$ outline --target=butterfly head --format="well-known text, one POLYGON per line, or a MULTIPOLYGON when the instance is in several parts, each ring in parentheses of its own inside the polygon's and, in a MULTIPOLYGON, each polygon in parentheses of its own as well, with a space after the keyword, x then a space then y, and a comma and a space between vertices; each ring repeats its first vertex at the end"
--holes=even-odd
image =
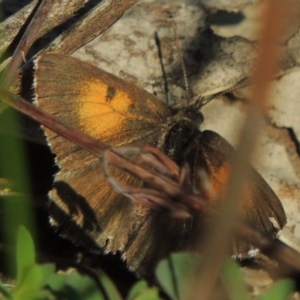
POLYGON ((203 123, 204 119, 203 115, 200 111, 199 108, 194 105, 192 105, 184 107, 174 110, 174 115, 173 113, 174 118, 178 121, 183 120, 190 122, 197 128, 203 123))

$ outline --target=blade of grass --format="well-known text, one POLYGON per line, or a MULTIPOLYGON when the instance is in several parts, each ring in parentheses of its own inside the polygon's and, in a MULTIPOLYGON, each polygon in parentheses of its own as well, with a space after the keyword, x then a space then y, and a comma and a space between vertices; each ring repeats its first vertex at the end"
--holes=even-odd
MULTIPOLYGON (((4 240, 5 245, 9 245, 9 251, 6 253, 7 257, 4 261, 9 265, 5 266, 13 273, 15 272, 14 268, 10 262, 15 261, 15 246, 18 227, 22 224, 31 231, 31 235, 35 236, 34 231, 34 219, 32 213, 32 205, 30 197, 28 196, 30 191, 28 179, 28 168, 26 160, 26 153, 25 148, 21 140, 13 136, 4 136, 1 137, 0 152, 0 170, 2 178, 9 179, 14 185, 14 190, 18 192, 1 200, 3 216, 4 240)), ((6 109, 5 116, 1 113, 0 120, 0 128, 10 123, 9 125, 16 133, 19 130, 18 117, 16 112, 11 109, 6 109)))
POLYGON ((248 111, 240 137, 229 183, 224 203, 220 208, 220 214, 212 226, 207 238, 203 253, 203 262, 195 283, 195 291, 194 295, 200 295, 203 300, 209 299, 221 269, 225 256, 228 254, 234 231, 234 227, 237 217, 238 200, 243 198, 243 186, 247 179, 248 173, 248 162, 251 161, 263 122, 264 105, 267 100, 270 87, 270 79, 276 68, 277 61, 276 44, 282 32, 283 22, 285 13, 286 3, 279 0, 268 0, 265 4, 264 22, 262 27, 260 36, 261 44, 254 70, 253 77, 254 82, 251 100, 249 104, 248 111))

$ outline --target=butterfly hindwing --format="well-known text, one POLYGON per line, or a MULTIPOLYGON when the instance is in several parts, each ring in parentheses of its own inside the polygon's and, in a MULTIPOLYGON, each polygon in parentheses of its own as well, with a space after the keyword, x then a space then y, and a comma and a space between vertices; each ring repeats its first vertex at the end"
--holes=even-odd
MULTIPOLYGON (((239 199, 239 210, 241 219, 247 224, 258 231, 265 234, 269 234, 275 237, 277 230, 282 229, 286 222, 286 216, 282 204, 274 192, 259 173, 253 167, 249 166, 249 177, 244 189, 245 199, 239 199), (277 223, 277 226, 272 223, 271 218, 277 223)), ((198 155, 203 156, 205 161, 207 175, 211 185, 216 190, 216 196, 220 196, 219 192, 223 193, 230 175, 231 163, 234 158, 236 150, 223 138, 213 131, 206 130, 202 132, 201 143, 198 155)), ((243 241, 235 242, 233 253, 236 255, 244 255, 249 249, 249 245, 243 241)))

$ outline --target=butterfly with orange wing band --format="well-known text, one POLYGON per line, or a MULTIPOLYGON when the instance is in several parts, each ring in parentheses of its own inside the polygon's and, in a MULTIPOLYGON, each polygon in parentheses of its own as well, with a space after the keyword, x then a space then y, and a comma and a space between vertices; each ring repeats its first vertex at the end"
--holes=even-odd
MULTIPOLYGON (((39 56, 35 63, 35 90, 36 104, 40 107, 73 127, 81 130, 96 139, 117 147, 150 145, 159 148, 180 166, 188 165, 191 172, 191 182, 201 197, 211 201, 203 182, 199 170, 204 171, 216 195, 223 195, 230 173, 230 165, 236 151, 227 141, 215 132, 207 130, 201 131, 199 127, 203 120, 201 112, 193 105, 174 110, 151 94, 108 73, 89 64, 65 55, 49 53, 39 56)), ((61 234, 71 240, 76 244, 84 246, 91 251, 109 253, 121 252, 129 267, 141 274, 148 274, 153 271, 158 261, 165 257, 172 251, 197 251, 206 219, 202 213, 196 212, 188 219, 176 219, 161 211, 153 210, 134 204, 111 188, 103 171, 102 162, 87 151, 49 130, 45 129, 48 142, 61 170, 56 174, 53 188, 50 192, 49 210, 51 215, 51 223, 58 228, 61 234)), ((239 202, 239 212, 244 222, 258 231, 275 237, 278 230, 274 226, 270 218, 276 221, 280 229, 286 224, 286 216, 280 201, 266 182, 257 171, 251 168, 250 179, 245 187, 247 196, 239 202)), ((144 186, 140 180, 114 167, 109 167, 110 175, 127 185, 144 186)), ((232 255, 245 255, 252 247, 241 239, 233 241, 232 255)))

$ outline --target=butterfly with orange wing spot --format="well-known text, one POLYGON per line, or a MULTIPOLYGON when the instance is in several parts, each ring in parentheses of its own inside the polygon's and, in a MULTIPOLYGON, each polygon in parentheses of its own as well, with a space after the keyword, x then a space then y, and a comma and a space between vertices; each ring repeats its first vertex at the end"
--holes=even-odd
MULTIPOLYGON (((49 53, 39 56, 35 63, 35 90, 36 104, 44 110, 54 115, 73 127, 81 130, 96 139, 117 147, 126 146, 142 146, 148 144, 159 148, 180 166, 188 165, 191 171, 191 181, 199 195, 210 201, 199 171, 204 170, 215 194, 220 196, 224 191, 230 172, 230 163, 234 156, 235 150, 227 141, 215 132, 207 130, 202 132, 199 127, 203 120, 201 112, 193 105, 173 110, 151 94, 108 73, 89 64, 65 55, 49 53)), ((60 168, 50 192, 50 205, 51 223, 60 230, 61 235, 70 239, 76 244, 83 245, 91 251, 120 252, 130 268, 141 274, 148 274, 152 272, 158 261, 173 251, 199 251, 198 247, 205 221, 205 215, 196 211, 190 219, 176 219, 161 211, 152 210, 132 203, 121 194, 116 193, 107 182, 100 160, 82 148, 66 140, 54 132, 45 129, 46 136, 60 168)), ((239 202, 239 211, 244 221, 259 232, 274 235, 286 224, 286 216, 280 201, 266 182, 252 167, 246 189, 246 197, 239 202), (270 218, 277 222, 279 228, 275 228, 270 218)), ((115 168, 110 168, 110 175, 128 185, 143 186, 139 179, 115 168)), ((253 248, 242 240, 235 240, 232 249, 233 255, 243 255, 253 248)))

